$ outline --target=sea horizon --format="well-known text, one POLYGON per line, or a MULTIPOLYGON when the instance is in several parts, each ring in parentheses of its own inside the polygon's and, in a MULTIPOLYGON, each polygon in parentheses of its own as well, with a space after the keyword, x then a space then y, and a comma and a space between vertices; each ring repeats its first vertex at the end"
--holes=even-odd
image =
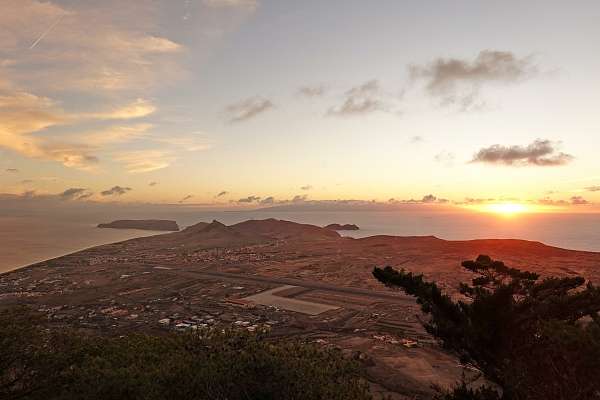
POLYGON ((138 213, 112 212, 105 214, 77 214, 71 216, 63 211, 57 215, 43 217, 27 215, 9 217, 0 215, 0 237, 5 249, 0 256, 0 273, 6 272, 89 248, 139 237, 165 233, 152 231, 108 229, 98 229, 96 224, 119 219, 174 219, 182 229, 195 223, 216 220, 228 225, 251 219, 261 219, 274 218, 321 226, 333 223, 353 223, 361 228, 357 231, 342 231, 342 235, 357 238, 379 235, 404 236, 433 236, 445 240, 514 239, 542 242, 546 245, 572 250, 600 252, 600 233, 596 228, 600 223, 600 214, 568 213, 535 213, 503 218, 483 213, 376 211, 270 211, 266 210, 218 211, 181 209, 177 210, 164 210, 154 215, 143 212, 138 213))

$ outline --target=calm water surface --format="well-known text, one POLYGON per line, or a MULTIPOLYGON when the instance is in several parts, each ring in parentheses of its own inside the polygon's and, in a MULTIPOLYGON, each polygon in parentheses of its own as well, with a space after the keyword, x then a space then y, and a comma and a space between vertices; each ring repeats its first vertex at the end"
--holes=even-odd
POLYGON ((125 213, 63 213, 52 215, 33 213, 11 216, 0 216, 0 272, 93 246, 156 233, 147 231, 100 229, 95 227, 98 223, 124 218, 153 218, 174 219, 183 227, 202 221, 219 220, 227 225, 249 219, 277 218, 318 225, 333 223, 354 223, 360 226, 360 231, 343 233, 356 237, 376 235, 433 235, 443 239, 460 240, 483 238, 514 238, 538 241, 554 246, 580 250, 600 251, 600 214, 534 214, 509 217, 475 213, 407 212, 335 212, 315 211, 311 212, 221 211, 212 212, 183 209, 148 213, 141 211, 137 213, 129 210, 125 213))

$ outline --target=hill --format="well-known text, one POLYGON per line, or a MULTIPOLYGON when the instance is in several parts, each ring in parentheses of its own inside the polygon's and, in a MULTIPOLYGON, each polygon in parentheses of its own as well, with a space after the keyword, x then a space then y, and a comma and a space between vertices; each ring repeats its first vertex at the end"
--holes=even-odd
POLYGON ((130 240, 92 248, 0 275, 0 308, 26 304, 43 313, 50 324, 117 335, 129 332, 157 332, 186 330, 210 326, 254 331, 265 326, 277 337, 294 338, 339 348, 364 363, 374 392, 406 398, 432 398, 431 381, 448 386, 459 380, 464 371, 453 354, 446 353, 421 327, 419 307, 413 299, 383 287, 371 274, 374 266, 389 266, 423 274, 446 291, 455 293, 458 282, 473 278, 460 266, 461 262, 484 254, 505 261, 508 266, 540 273, 544 276, 581 276, 600 283, 600 253, 566 250, 534 242, 511 239, 448 241, 431 236, 375 236, 357 239, 341 236, 335 231, 315 226, 273 219, 248 221, 228 226, 217 221, 199 223, 181 231, 130 240))
POLYGON ((359 230, 358 226, 354 224, 342 224, 334 223, 326 226, 323 228, 338 231, 345 231, 350 230, 354 231, 355 230, 359 230))
POLYGON ((263 220, 249 220, 231 226, 237 231, 247 233, 257 233, 272 239, 282 239, 306 241, 333 239, 339 239, 340 235, 327 229, 307 224, 303 224, 271 218, 263 220))

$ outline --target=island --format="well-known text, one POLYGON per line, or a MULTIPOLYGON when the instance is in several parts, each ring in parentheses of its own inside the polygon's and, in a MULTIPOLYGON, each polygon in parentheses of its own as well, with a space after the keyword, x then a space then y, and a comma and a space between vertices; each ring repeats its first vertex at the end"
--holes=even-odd
POLYGON ((460 296, 460 283, 473 281, 473 273, 460 265, 462 261, 475 259, 481 254, 546 277, 567 277, 600 283, 600 253, 568 250, 529 241, 509 239, 445 240, 432 236, 395 236, 381 235, 359 238, 346 237, 331 229, 270 218, 263 220, 250 220, 230 225, 215 221, 199 222, 182 230, 99 246, 35 264, 0 275, 0 311, 27 305, 42 316, 47 329, 83 329, 86 334, 113 337, 135 333, 152 337, 207 329, 254 333, 266 332, 278 339, 302 340, 327 349, 334 346, 350 356, 366 370, 369 383, 394 399, 409 398, 431 399, 436 395, 431 380, 448 389, 464 377, 475 380, 481 373, 464 369, 455 353, 447 351, 423 326, 424 314, 419 304, 402 290, 388 290, 374 274, 375 267, 386 273, 385 266, 434 282, 451 296, 460 296))
POLYGON ((354 224, 346 224, 340 225, 342 224, 333 223, 335 224, 330 224, 324 227, 326 229, 337 231, 352 231, 359 230, 358 226, 354 224))
POLYGON ((175 221, 169 220, 117 220, 110 223, 102 223, 98 225, 98 228, 127 229, 149 230, 158 231, 179 231, 179 226, 175 221))

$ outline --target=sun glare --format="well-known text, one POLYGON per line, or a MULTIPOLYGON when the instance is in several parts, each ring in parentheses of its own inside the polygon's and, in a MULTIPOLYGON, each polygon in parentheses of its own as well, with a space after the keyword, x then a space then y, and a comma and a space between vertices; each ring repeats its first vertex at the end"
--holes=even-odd
POLYGON ((497 204, 489 204, 487 207, 488 211, 501 214, 513 214, 520 213, 528 211, 528 209, 526 205, 515 203, 499 203, 497 204))
POLYGON ((518 203, 509 203, 494 203, 482 205, 476 208, 478 211, 497 214, 505 216, 512 216, 528 212, 533 212, 534 210, 529 206, 524 204, 518 203))

